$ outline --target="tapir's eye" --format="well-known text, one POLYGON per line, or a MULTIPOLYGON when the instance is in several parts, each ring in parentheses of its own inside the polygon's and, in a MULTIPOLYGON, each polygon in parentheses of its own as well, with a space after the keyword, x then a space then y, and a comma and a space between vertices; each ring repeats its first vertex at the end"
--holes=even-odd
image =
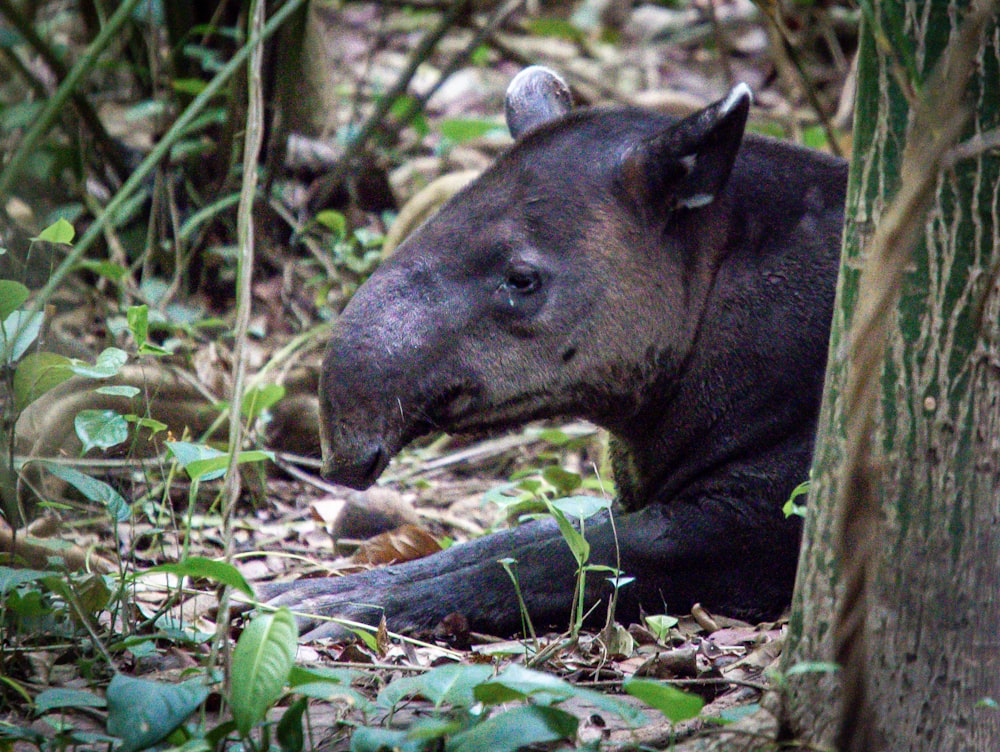
POLYGON ((516 268, 508 270, 503 285, 506 290, 520 294, 529 294, 536 291, 541 286, 541 277, 537 270, 531 269, 521 269, 516 268))

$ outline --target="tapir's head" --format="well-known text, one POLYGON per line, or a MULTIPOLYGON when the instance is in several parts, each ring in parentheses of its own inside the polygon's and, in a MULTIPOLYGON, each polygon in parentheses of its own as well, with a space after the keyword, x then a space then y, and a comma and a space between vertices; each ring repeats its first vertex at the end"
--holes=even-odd
POLYGON ((359 489, 372 485, 393 455, 412 439, 434 430, 458 432, 501 428, 543 417, 578 415, 616 430, 637 417, 650 394, 668 388, 689 350, 725 237, 723 194, 741 140, 750 102, 750 91, 741 84, 725 99, 680 122, 637 110, 570 110, 569 90, 552 72, 532 67, 517 75, 508 91, 507 122, 516 143, 503 157, 408 238, 398 251, 359 289, 341 316, 323 365, 320 394, 325 477, 359 489))

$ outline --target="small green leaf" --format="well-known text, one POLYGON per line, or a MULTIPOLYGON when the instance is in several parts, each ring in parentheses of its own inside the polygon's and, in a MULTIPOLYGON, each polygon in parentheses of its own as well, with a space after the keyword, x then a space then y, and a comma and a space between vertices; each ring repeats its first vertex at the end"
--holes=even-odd
POLYGON ((684 692, 676 688, 656 681, 631 677, 623 683, 623 689, 629 694, 636 697, 659 711, 672 722, 675 723, 695 717, 699 714, 704 704, 704 700, 699 696, 684 692))
POLYGON ((590 546, 584 535, 572 524, 564 513, 550 501, 545 500, 548 511, 555 520, 563 537, 570 549, 578 565, 582 566, 589 558, 590 546))
POLYGON ((129 329, 136 344, 137 348, 141 348, 147 341, 148 337, 148 306, 144 304, 142 305, 130 306, 127 311, 127 320, 129 329))
POLYGON ((644 618, 646 625, 659 641, 664 641, 669 635, 669 630, 673 627, 677 625, 679 620, 675 617, 668 615, 651 615, 644 618))
POLYGON ((567 496, 579 487, 582 481, 581 476, 575 473, 569 472, 558 466, 551 466, 545 468, 542 472, 543 478, 555 488, 560 496, 567 496))
POLYGON ((141 391, 139 388, 127 385, 111 385, 97 388, 95 391, 100 394, 124 397, 130 399, 138 395, 141 391))
POLYGON ((345 238, 347 234, 347 221, 345 215, 340 212, 333 210, 322 210, 316 214, 315 218, 317 222, 331 231, 339 239, 345 238))
POLYGON ((40 715, 53 709, 76 708, 102 708, 106 706, 106 700, 88 691, 71 689, 49 689, 40 693, 34 700, 35 714, 40 715))
POLYGON ((71 244, 75 234, 73 226, 65 218, 61 218, 44 229, 34 240, 67 245, 71 244))
POLYGON ((455 144, 460 144, 472 140, 481 138, 492 134, 504 132, 504 128, 494 121, 481 119, 455 118, 446 120, 440 122, 439 129, 442 136, 455 144))
POLYGON ((453 736, 448 745, 449 752, 479 752, 486 749, 492 752, 515 752, 527 746, 566 739, 575 739, 579 721, 573 714, 554 707, 526 706, 516 708, 490 717, 466 731, 453 736))
POLYGON ((51 473, 73 486, 88 500, 104 505, 115 521, 124 521, 130 518, 131 512, 130 508, 121 495, 106 483, 76 470, 71 467, 50 462, 43 462, 42 465, 51 473))
POLYGON ((15 310, 0 324, 0 363, 10 363, 17 362, 39 335, 44 318, 44 314, 40 312, 32 313, 21 310, 15 310))
POLYGON ((127 270, 124 266, 108 261, 84 260, 78 263, 79 268, 87 270, 99 276, 116 282, 121 280, 125 275, 127 270))
POLYGON ((232 677, 230 702, 234 719, 241 736, 246 737, 254 726, 263 720, 267 711, 281 695, 293 664, 298 642, 298 634, 294 618, 288 608, 282 608, 271 614, 261 614, 254 618, 241 635, 233 652, 231 673, 232 677))
POLYGON ((93 365, 77 359, 70 359, 70 367, 74 374, 93 379, 104 379, 112 377, 118 374, 121 368, 128 360, 128 354, 118 348, 110 347, 101 352, 93 365))
POLYGON ((285 396, 285 387, 278 384, 266 384, 266 385, 249 389, 245 392, 242 402, 242 415, 249 422, 256 420, 262 412, 270 408, 285 396))
POLYGON ((125 414, 125 419, 139 427, 147 429, 152 435, 166 430, 169 426, 164 423, 151 418, 143 417, 132 414, 125 414))
POLYGON ((108 718, 107 727, 108 733, 121 738, 123 743, 115 752, 135 752, 152 746, 165 739, 175 730, 198 708, 208 695, 209 690, 199 678, 179 684, 167 684, 115 674, 107 688, 108 718))
MULTIPOLYGON (((186 442, 167 442, 166 445, 168 450, 175 458, 182 468, 187 469, 188 465, 203 460, 228 457, 223 452, 205 444, 186 442)), ((196 476, 201 480, 210 480, 221 477, 225 474, 225 462, 223 467, 210 476, 196 476)), ((197 477, 188 473, 193 478, 197 477)))
POLYGON ((16 409, 20 411, 37 399, 72 376, 68 358, 54 353, 46 352, 33 352, 20 359, 15 371, 13 385, 16 409))
MULTIPOLYGON (((229 458, 227 454, 222 456, 189 462, 184 468, 192 480, 210 480, 223 476, 229 465, 229 458)), ((240 451, 236 458, 236 465, 273 460, 274 456, 272 452, 259 450, 240 451)))
POLYGON ((4 320, 24 303, 28 298, 31 292, 22 284, 12 280, 0 279, 0 320, 4 320))
POLYGON ((556 499, 550 503, 568 517, 572 517, 578 520, 586 520, 603 511, 610 509, 612 502, 610 498, 587 496, 569 496, 562 498, 556 499))
POLYGON ((234 566, 225 562, 198 556, 189 556, 177 562, 162 564, 145 570, 146 573, 163 572, 181 576, 210 579, 228 585, 250 597, 254 597, 253 590, 240 573, 234 566))
POLYGON ((301 752, 304 747, 304 736, 302 718, 307 705, 307 699, 303 696, 286 709, 277 725, 276 732, 276 738, 283 752, 301 752))
POLYGON ((95 448, 108 449, 124 442, 128 439, 128 424, 124 417, 115 411, 111 410, 81 410, 74 419, 75 432, 83 444, 83 453, 95 448))

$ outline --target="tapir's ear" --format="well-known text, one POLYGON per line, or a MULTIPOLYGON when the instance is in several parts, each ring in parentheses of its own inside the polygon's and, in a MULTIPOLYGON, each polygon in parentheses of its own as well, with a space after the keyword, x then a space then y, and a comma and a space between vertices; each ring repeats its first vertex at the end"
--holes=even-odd
POLYGON ((516 140, 528 131, 546 122, 562 116, 572 108, 572 97, 569 88, 563 79, 549 69, 541 66, 531 66, 519 72, 510 83, 506 92, 505 105, 506 120, 511 136, 516 140))
POLYGON ((643 206, 667 209, 676 208, 695 209, 710 204, 725 187, 741 144, 753 94, 746 84, 740 83, 724 98, 631 149, 624 155, 620 172, 620 178, 626 191, 643 206))

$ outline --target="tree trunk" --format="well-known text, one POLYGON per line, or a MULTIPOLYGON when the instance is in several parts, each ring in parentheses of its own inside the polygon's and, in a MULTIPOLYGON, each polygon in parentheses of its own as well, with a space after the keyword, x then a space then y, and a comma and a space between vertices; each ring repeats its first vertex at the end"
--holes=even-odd
MULTIPOLYGON (((877 544, 870 562, 866 640, 868 693, 873 731, 871 749, 957 751, 1000 749, 1000 665, 1000 320, 1000 158, 995 150, 982 149, 939 174, 925 229, 913 253, 891 321, 880 384, 881 398, 875 413, 877 544)), ((875 228, 897 190, 900 160, 913 115, 896 77, 915 79, 918 90, 965 16, 968 2, 875 0, 875 23, 863 23, 852 167, 847 203, 844 250, 807 523, 783 669, 835 660, 834 630, 843 592, 835 503, 846 449, 844 400, 848 373, 847 334, 857 309, 860 273, 875 228), (912 47, 911 66, 902 47, 912 47)), ((839 674, 816 670, 790 675, 777 712, 786 734, 827 749, 834 744, 839 716, 839 674)), ((965 137, 983 135, 1000 125, 1000 33, 993 22, 987 26, 966 93, 972 113, 965 137)))

